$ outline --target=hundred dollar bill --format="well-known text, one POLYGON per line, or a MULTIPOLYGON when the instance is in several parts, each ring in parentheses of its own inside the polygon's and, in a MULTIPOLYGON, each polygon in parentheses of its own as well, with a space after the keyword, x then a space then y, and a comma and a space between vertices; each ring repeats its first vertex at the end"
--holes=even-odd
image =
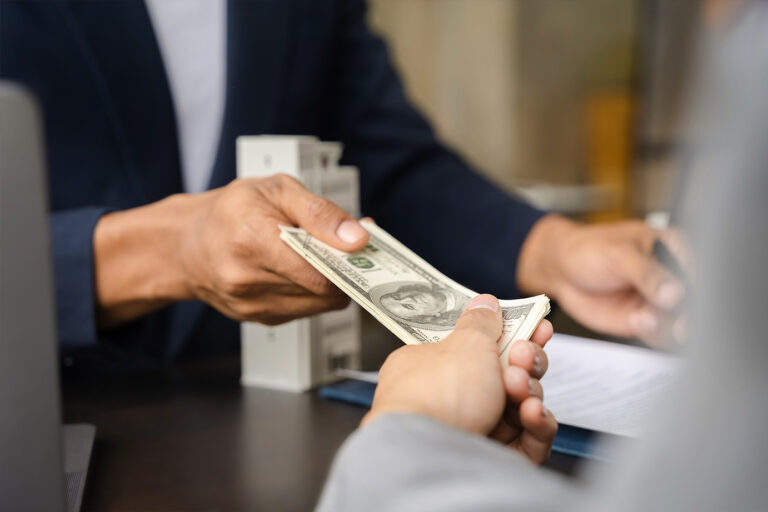
MULTIPOLYGON (((360 251, 349 253, 334 248, 313 237, 301 228, 281 226, 281 238, 321 273, 364 308, 406 344, 415 344, 439 342, 451 333, 459 316, 467 304, 477 293, 462 286, 441 273, 375 224, 367 221, 360 222, 370 235, 369 243, 360 251)), ((498 344, 501 361, 505 367, 508 362, 508 352, 514 340, 529 339, 538 324, 549 312, 549 298, 543 295, 522 299, 500 301, 503 320, 503 332, 498 344)))

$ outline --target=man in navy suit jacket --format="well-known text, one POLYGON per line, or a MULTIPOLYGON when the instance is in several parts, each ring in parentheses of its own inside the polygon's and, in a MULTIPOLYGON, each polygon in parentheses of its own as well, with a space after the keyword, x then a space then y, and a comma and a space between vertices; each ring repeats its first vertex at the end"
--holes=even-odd
POLYGON ((235 137, 244 134, 310 134, 345 144, 344 162, 360 167, 362 210, 450 277, 474 289, 507 297, 546 292, 583 324, 618 335, 654 338, 664 311, 681 299, 682 286, 648 256, 656 233, 639 223, 587 227, 531 208, 490 184, 438 141, 427 123, 408 102, 382 42, 365 27, 365 4, 358 0, 320 0, 228 1, 226 25, 226 100, 219 142, 207 193, 183 194, 177 123, 166 71, 147 9, 141 0, 117 2, 0 2, 0 77, 23 83, 39 97, 45 114, 60 339, 66 353, 106 346, 167 361, 189 351, 233 348, 239 339, 236 319, 273 323, 343 305, 338 292, 278 240, 276 224, 287 221, 304 227, 342 249, 355 249, 366 242, 360 227, 338 209, 311 196, 296 183, 283 178, 235 181, 235 137))

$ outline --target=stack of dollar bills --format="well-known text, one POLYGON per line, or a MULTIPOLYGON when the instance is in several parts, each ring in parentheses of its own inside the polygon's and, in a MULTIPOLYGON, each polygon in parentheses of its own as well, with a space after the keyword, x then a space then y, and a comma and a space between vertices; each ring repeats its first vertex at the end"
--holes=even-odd
MULTIPOLYGON (((459 316, 469 301, 477 294, 445 276, 374 223, 361 220, 361 225, 370 233, 370 240, 366 247, 354 253, 348 253, 334 248, 313 237, 301 228, 281 226, 281 238, 315 268, 372 315, 407 345, 439 342, 451 333, 459 316)), ((549 300, 545 294, 533 297, 515 300, 501 300, 503 331, 498 343, 502 365, 507 366, 509 350, 515 340, 529 339, 540 322, 550 311, 549 300)))

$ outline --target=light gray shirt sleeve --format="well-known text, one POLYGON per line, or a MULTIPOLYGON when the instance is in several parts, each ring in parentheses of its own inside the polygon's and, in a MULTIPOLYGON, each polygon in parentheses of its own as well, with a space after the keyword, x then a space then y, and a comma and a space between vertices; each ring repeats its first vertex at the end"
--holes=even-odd
POLYGON ((519 454, 493 441, 448 427, 422 416, 406 414, 389 414, 379 418, 353 434, 345 443, 337 456, 317 510, 321 512, 395 511, 400 512, 440 512, 515 510, 548 511, 554 510, 574 493, 572 485, 557 474, 535 467, 519 454))

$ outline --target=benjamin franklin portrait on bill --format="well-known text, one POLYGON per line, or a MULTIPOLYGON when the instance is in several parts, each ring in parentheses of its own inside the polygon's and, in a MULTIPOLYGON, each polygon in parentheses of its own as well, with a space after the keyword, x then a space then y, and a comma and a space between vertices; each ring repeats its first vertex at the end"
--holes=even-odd
POLYGON ((452 329, 469 300, 465 295, 451 289, 421 282, 396 282, 383 284, 372 288, 369 292, 373 303, 395 320, 417 328, 433 330, 448 330, 452 329))

